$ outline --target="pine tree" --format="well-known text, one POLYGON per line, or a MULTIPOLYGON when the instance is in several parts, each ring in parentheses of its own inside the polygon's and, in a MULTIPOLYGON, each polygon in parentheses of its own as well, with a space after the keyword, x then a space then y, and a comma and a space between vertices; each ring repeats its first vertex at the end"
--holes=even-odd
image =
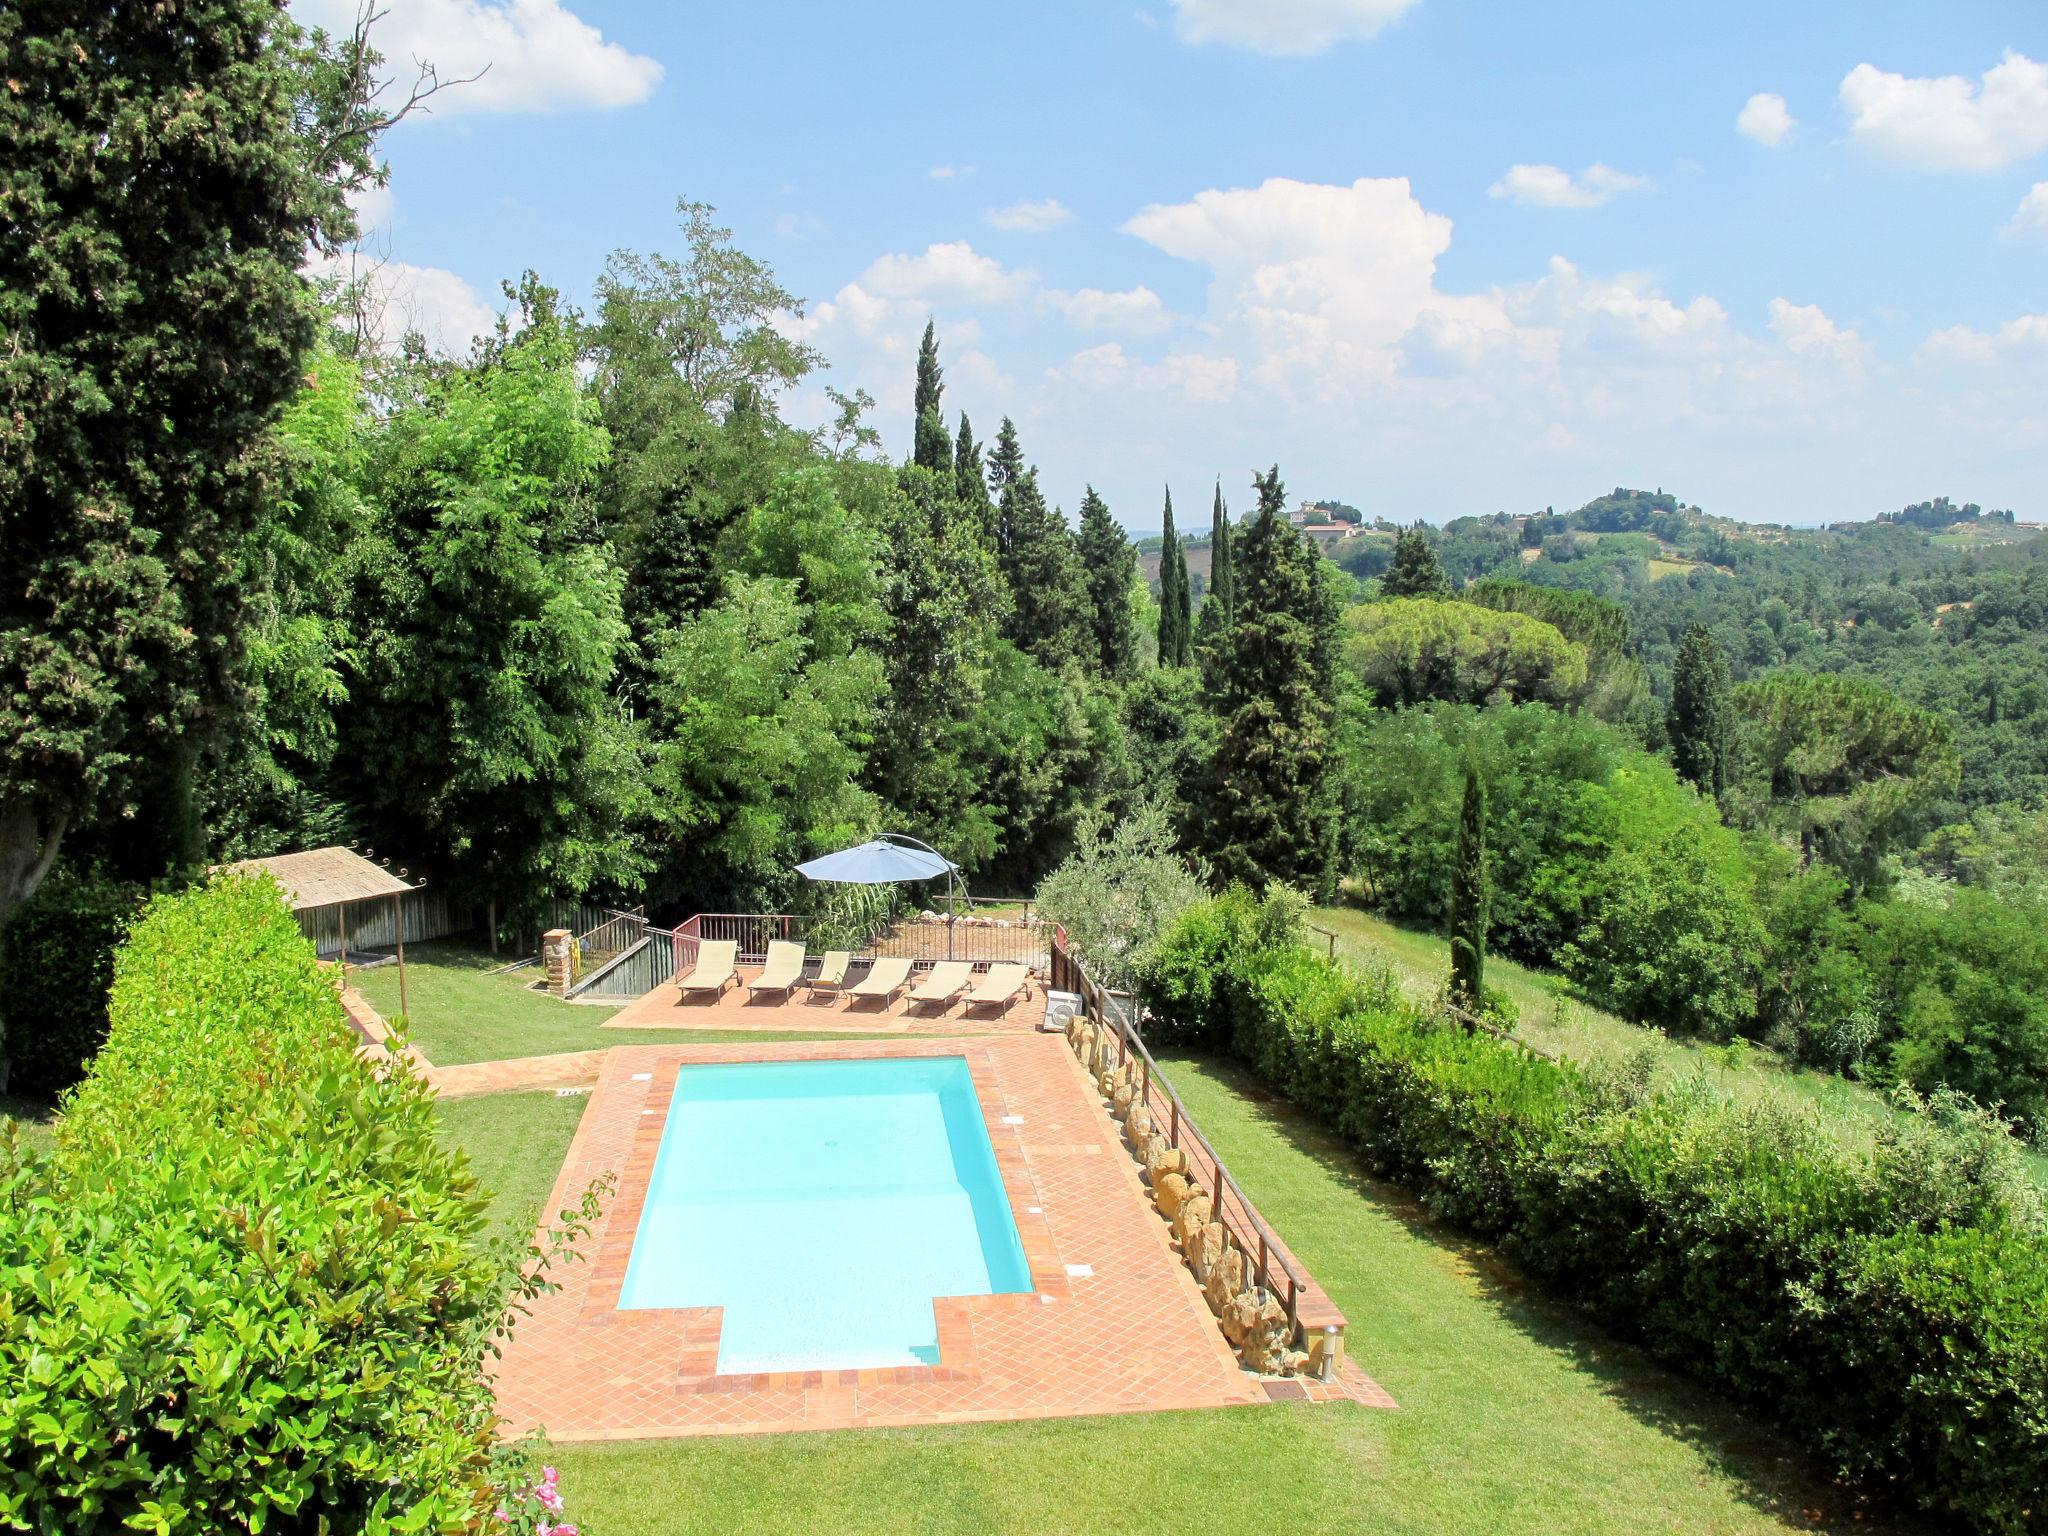
POLYGON ((1194 649, 1206 669, 1213 669, 1228 638, 1234 619, 1235 597, 1232 558, 1232 526, 1218 480, 1212 511, 1211 564, 1210 578, 1197 620, 1194 649))
POLYGON ((1187 580, 1186 565, 1175 530, 1170 489, 1165 494, 1159 584, 1159 615, 1157 631, 1158 664, 1163 667, 1180 666, 1186 661, 1187 636, 1182 628, 1186 606, 1181 595, 1187 580))
POLYGON ((977 530, 985 546, 992 552, 996 547, 996 510, 988 488, 981 447, 974 439, 967 414, 962 412, 954 448, 953 463, 956 496, 966 522, 977 530))
POLYGON ((1097 654, 1104 676, 1122 679, 1132 671, 1137 646, 1130 608, 1130 591, 1137 567, 1135 549, 1091 484, 1082 499, 1078 553, 1090 605, 1097 654))
POLYGON ((987 458, 987 478, 989 493, 996 509, 994 546, 999 555, 1015 542, 1011 519, 1015 498, 1015 489, 1025 474, 1025 463, 1014 424, 1006 415, 1001 423, 995 444, 987 458))
POLYGON ((1389 570, 1381 577, 1381 594, 1388 598, 1449 596, 1451 589, 1448 579, 1418 524, 1398 536, 1389 570))
POLYGON ((1481 1009, 1489 899, 1486 865, 1486 794, 1476 766, 1468 763, 1451 886, 1449 923, 1452 966, 1449 991, 1453 1004, 1476 1013, 1481 1009))
POLYGON ((1036 469, 1026 467, 1013 423, 1005 417, 989 460, 989 480, 997 492, 995 560, 1009 594, 1009 609, 1004 621, 1005 636, 1050 669, 1088 660, 1096 649, 1091 605, 1073 532, 1061 510, 1048 507, 1038 485, 1036 469))
POLYGON ((1705 626, 1694 623, 1684 636, 1674 665, 1671 704, 1666 723, 1674 762, 1680 775, 1717 800, 1727 789, 1732 712, 1730 671, 1726 657, 1705 626))
POLYGON ((1204 837, 1216 873, 1258 885, 1275 880, 1312 887, 1326 886, 1332 865, 1331 808, 1326 780, 1331 754, 1331 657, 1335 654, 1333 601, 1317 570, 1315 557, 1287 521, 1278 467, 1256 479, 1259 509, 1233 554, 1235 601, 1233 635, 1204 692, 1221 728, 1204 795, 1204 837))
POLYGON ((928 319, 918 355, 914 399, 914 445, 912 462, 943 477, 953 471, 953 446, 944 428, 941 406, 943 387, 934 322, 928 319))

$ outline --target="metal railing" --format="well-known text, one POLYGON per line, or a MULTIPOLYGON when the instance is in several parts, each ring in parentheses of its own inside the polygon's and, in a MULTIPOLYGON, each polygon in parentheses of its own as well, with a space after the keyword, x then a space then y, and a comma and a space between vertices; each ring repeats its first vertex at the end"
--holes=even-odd
POLYGON ((663 928, 648 928, 638 944, 589 971, 570 989, 568 996, 587 1000, 630 1001, 638 998, 676 976, 673 932, 663 928))
POLYGON ((639 943, 648 928, 644 908, 637 907, 629 910, 601 909, 603 919, 586 932, 577 933, 576 939, 586 966, 600 965, 606 960, 626 952, 639 943))
POLYGON ((1196 1182, 1205 1182, 1211 1192, 1212 1218, 1222 1223, 1244 1266, 1245 1287, 1257 1287, 1262 1297, 1284 1297, 1290 1340, 1300 1333, 1300 1303, 1309 1281, 1287 1255, 1276 1234, 1255 1209, 1158 1068, 1117 996, 1096 984, 1056 932, 1051 949, 1051 987, 1078 994, 1091 1020, 1099 1026, 1098 1040, 1106 1040, 1115 1057, 1104 1063, 1087 1063, 1094 1070, 1136 1067, 1138 1094, 1170 1147, 1186 1151, 1196 1182))

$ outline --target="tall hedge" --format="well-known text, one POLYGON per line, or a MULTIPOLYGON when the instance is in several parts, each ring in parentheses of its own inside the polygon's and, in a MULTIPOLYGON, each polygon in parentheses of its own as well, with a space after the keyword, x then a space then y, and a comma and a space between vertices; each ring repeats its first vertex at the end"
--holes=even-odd
POLYGON ((495 1419, 480 1364, 506 1298, 504 1265, 475 1251, 484 1208, 464 1158, 437 1143, 430 1095, 403 1069, 380 1079, 358 1059, 335 992, 270 881, 231 879, 152 903, 117 957, 108 1040, 64 1114, 48 1157, 0 1149, 0 1527, 41 1532, 454 1532, 475 1529, 492 1504, 488 1463, 495 1419))
POLYGON ((1496 1242, 1534 1278, 1693 1375, 1773 1416, 1834 1471, 1983 1533, 2048 1531, 2048 1255, 2034 1192, 2003 1201, 1983 1169, 2000 1154, 1985 1140, 1947 1145, 1934 1128, 1888 1133, 1871 1156, 1844 1151, 1816 1123, 1724 1102, 1697 1083, 1658 1091, 1441 1025, 1406 1003, 1389 977, 1362 977, 1282 937, 1240 890, 1188 910, 1166 932, 1144 980, 1155 1036, 1218 1046, 1252 1067, 1270 1086, 1343 1134, 1372 1167, 1417 1191, 1438 1215, 1496 1242))

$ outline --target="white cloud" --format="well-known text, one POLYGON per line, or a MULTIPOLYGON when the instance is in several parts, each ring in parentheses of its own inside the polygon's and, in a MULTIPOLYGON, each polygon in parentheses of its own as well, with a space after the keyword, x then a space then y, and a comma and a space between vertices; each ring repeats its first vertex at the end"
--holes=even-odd
POLYGON ((1235 359, 1188 352, 1173 353, 1152 364, 1128 357, 1119 343, 1109 342, 1077 352, 1064 364, 1048 370, 1048 380, 1056 385, 1072 384, 1085 389, 1143 395, 1177 395, 1190 404, 1211 405, 1228 403, 1236 393, 1239 369, 1235 359))
POLYGON ((951 180, 971 176, 974 170, 974 166, 946 163, 933 166, 928 173, 930 180, 951 180))
POLYGON ((1047 296, 1071 324, 1083 329, 1151 333, 1167 329, 1173 322, 1158 294, 1148 287, 1141 285, 1130 290, 1114 291, 1086 288, 1070 294, 1049 290, 1047 296))
POLYGON ((394 206, 393 194, 388 186, 364 186, 349 194, 347 201, 357 218, 359 237, 365 239, 386 229, 390 222, 394 206))
MULTIPOLYGON (((611 41, 556 0, 406 0, 389 8, 373 29, 372 39, 401 85, 409 83, 409 66, 413 60, 433 64, 444 81, 481 73, 481 77, 437 94, 427 105, 433 116, 631 106, 645 100, 663 78, 663 65, 611 41)), ((355 25, 357 0, 295 0, 294 11, 300 20, 341 32, 355 25)))
POLYGON ((1038 201, 1021 201, 1003 208, 989 210, 986 216, 992 226, 1003 231, 1037 233, 1049 231, 1069 221, 1073 215, 1056 197, 1038 201))
POLYGON ((2030 314, 2020 316, 1991 331, 1981 331, 1960 325, 1933 332, 1928 338, 1924 348, 1934 356, 1949 361, 1972 364, 1992 364, 2009 355, 2048 359, 2048 314, 2030 314))
POLYGON ((435 351, 456 356, 467 354, 474 339, 495 329, 499 311, 462 277, 444 269, 418 266, 393 260, 381 261, 347 252, 311 260, 306 268, 311 275, 344 283, 360 282, 365 289, 364 308, 376 344, 385 350, 395 349, 407 333, 418 331, 435 351))
POLYGON ((2048 67, 2008 49, 1999 64, 1983 74, 1981 85, 1962 76, 1910 77, 1884 71, 1867 62, 1857 65, 1842 81, 1839 94, 1855 137, 1875 152, 1898 163, 1925 170, 1983 172, 1999 170, 2048 148, 2048 67))
POLYGON ((1577 209, 1600 207, 1621 194, 1647 189, 1651 184, 1646 177, 1623 172, 1596 162, 1577 177, 1557 166, 1544 164, 1516 164, 1488 189, 1491 197, 1505 198, 1523 206, 1577 209))
POLYGON ((1785 141, 1797 124, 1797 120, 1790 114, 1785 98, 1781 95, 1769 92, 1758 92, 1749 97, 1736 118, 1736 129, 1740 134, 1766 147, 1777 147, 1785 141))
POLYGON ((1013 298, 1031 290, 1036 276, 1025 269, 1007 269, 997 260, 977 252, 965 241, 932 244, 920 255, 889 254, 874 261, 855 282, 867 292, 884 298, 913 299, 925 302, 947 300, 981 303, 1013 298))
POLYGON ((1418 0, 1173 0, 1176 30, 1183 41, 1199 44, 1216 43, 1273 55, 1300 56, 1315 54, 1340 41, 1369 39, 1410 9, 1418 0))
POLYGON ((1828 360, 1852 368, 1860 368, 1866 360, 1866 345, 1856 331, 1839 327, 1819 306, 1794 304, 1781 297, 1771 299, 1769 307, 1769 327, 1790 352, 1799 357, 1828 360))
POLYGON ((2032 242, 2048 242, 2048 181, 2036 183, 2023 198, 2011 219, 2002 231, 2004 238, 2015 241, 2032 242))

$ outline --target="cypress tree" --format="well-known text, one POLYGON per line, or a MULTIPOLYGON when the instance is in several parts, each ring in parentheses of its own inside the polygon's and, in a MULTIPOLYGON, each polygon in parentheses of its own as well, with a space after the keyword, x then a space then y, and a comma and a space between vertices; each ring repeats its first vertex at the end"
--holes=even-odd
POLYGON ((941 407, 943 387, 934 322, 928 318, 917 360, 914 400, 914 444, 912 462, 943 477, 951 475, 954 467, 953 445, 944 428, 941 407))
POLYGON ((962 412, 953 452, 955 493, 965 519, 979 534, 985 546, 992 551, 996 548, 996 509, 988 487, 981 446, 974 440, 967 414, 962 412))
POLYGON ((1727 789, 1732 712, 1730 671, 1726 657, 1705 626, 1695 623, 1684 636, 1674 666, 1671 704, 1666 723, 1674 762, 1680 775, 1717 800, 1727 789))
POLYGON ((990 464, 990 481, 998 485, 996 562, 1009 595, 1009 610, 1004 620, 1004 636, 1051 669, 1086 660, 1095 650, 1092 611, 1074 535, 1062 511, 1048 507, 1038 485, 1036 469, 1026 467, 1013 423, 1005 417, 990 464))
POLYGON ((1185 607, 1181 593, 1187 579, 1186 567, 1174 526, 1170 487, 1165 496, 1159 584, 1159 615, 1157 631, 1158 664, 1163 667, 1180 666, 1185 660, 1186 637, 1181 628, 1185 607))
POLYGON ((1221 729, 1204 796, 1204 837, 1217 875, 1258 885, 1275 880, 1311 887, 1326 885, 1331 865, 1330 806, 1325 777, 1330 763, 1332 710, 1328 672, 1335 610, 1313 555, 1287 521, 1278 467, 1256 479, 1259 509, 1234 552, 1235 618, 1231 638, 1204 689, 1221 729))
POLYGON ((1486 803, 1485 788, 1475 765, 1468 763, 1450 892, 1451 1000, 1456 1005, 1476 1013, 1483 1003, 1483 980, 1489 900, 1485 853, 1486 803))
POLYGON ((1006 416, 1002 420, 994 447, 988 454, 987 467, 988 490, 996 509, 994 545, 999 555, 1010 547, 1014 540, 1011 518, 1015 502, 1016 488, 1024 476, 1025 466, 1020 444, 1013 421, 1006 416))
POLYGON ((1381 578, 1381 595, 1391 598, 1412 597, 1441 597, 1450 595, 1450 582, 1418 524, 1399 535, 1389 569, 1381 578))
POLYGON ((1186 666, 1193 662, 1193 646, 1192 593, 1185 548, 1177 542, 1178 570, 1175 585, 1175 595, 1178 611, 1175 626, 1175 633, 1178 650, 1177 665, 1186 666))
POLYGON ((1077 546, 1083 578, 1089 598, 1097 656, 1105 676, 1121 679, 1131 672, 1135 658, 1136 642, 1130 608, 1130 590, 1136 574, 1136 551, 1092 485, 1087 488, 1081 506, 1081 520, 1077 546))
POLYGON ((1211 564, 1210 577, 1196 625, 1195 650, 1206 668, 1212 668, 1233 624, 1235 598, 1232 559, 1232 527, 1218 480, 1212 511, 1211 564))

